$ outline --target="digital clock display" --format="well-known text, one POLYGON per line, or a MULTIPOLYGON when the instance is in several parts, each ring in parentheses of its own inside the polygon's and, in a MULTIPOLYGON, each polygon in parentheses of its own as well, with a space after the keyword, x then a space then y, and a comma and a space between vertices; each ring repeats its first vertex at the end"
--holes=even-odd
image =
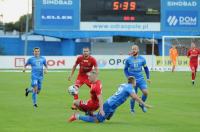
POLYGON ((160 0, 150 0, 81 0, 81 21, 86 22, 160 22, 160 0))

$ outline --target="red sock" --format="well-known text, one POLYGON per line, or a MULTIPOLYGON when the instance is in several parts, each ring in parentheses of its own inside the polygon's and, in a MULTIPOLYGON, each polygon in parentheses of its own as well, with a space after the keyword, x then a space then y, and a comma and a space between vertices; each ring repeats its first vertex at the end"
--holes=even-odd
POLYGON ((78 95, 79 94, 75 94, 74 96, 74 100, 77 100, 79 98, 78 95))
POLYGON ((192 80, 195 80, 195 76, 196 76, 194 71, 193 73, 192 71, 192 80))

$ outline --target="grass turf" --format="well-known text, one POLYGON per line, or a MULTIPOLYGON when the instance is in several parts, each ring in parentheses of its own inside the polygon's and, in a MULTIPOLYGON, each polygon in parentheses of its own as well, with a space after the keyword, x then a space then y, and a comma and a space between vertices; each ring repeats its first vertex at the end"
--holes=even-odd
MULTIPOLYGON (((71 123, 67 123, 67 120, 73 112, 70 108, 72 101, 72 97, 66 93, 66 88, 74 82, 67 82, 67 73, 61 72, 49 72, 45 77, 43 84, 43 88, 38 98, 38 102, 39 108, 35 110, 32 105, 31 94, 27 99, 24 95, 24 89, 30 85, 30 73, 22 73, 0 72, 0 132, 61 132, 65 131, 70 132, 123 132, 135 131, 140 132, 196 132, 200 131, 200 83, 198 75, 197 78, 196 85, 192 88, 190 80, 190 72, 177 72, 173 73, 169 72, 151 72, 152 84, 149 84, 149 96, 147 103, 153 105, 153 109, 149 109, 147 113, 142 113, 141 109, 136 105, 136 115, 131 115, 129 111, 129 100, 119 108, 111 119, 111 120, 101 124, 86 123, 79 121, 71 123)), ((102 81, 103 85, 103 95, 105 100, 115 92, 119 84, 126 81, 124 76, 122 70, 101 70, 99 77, 102 81)), ((85 85, 79 90, 80 98, 85 100, 89 98, 89 90, 85 85)))

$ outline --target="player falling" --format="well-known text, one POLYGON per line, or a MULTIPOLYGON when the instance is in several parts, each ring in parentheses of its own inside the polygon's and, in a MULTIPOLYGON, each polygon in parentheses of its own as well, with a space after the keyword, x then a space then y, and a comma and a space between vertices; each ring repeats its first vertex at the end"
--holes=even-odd
MULTIPOLYGON (((142 66, 144 69, 146 74, 147 80, 150 84, 150 76, 148 67, 147 67, 145 58, 139 55, 139 47, 137 45, 133 45, 132 48, 132 56, 128 57, 126 60, 124 69, 124 73, 128 79, 129 76, 132 76, 136 78, 136 85, 135 90, 137 94, 139 87, 143 94, 141 98, 142 98, 142 101, 146 101, 148 94, 147 85, 145 80, 144 79, 142 71, 142 66)), ((135 104, 135 100, 131 99, 130 102, 130 106, 132 114, 133 113, 135 112, 134 108, 135 104)), ((143 112, 146 112, 147 110, 144 105, 139 105, 143 112)))
POLYGON ((93 112, 97 110, 98 108, 100 109, 100 113, 103 115, 104 115, 103 106, 102 89, 102 85, 101 81, 97 79, 97 75, 98 76, 96 71, 94 70, 88 73, 88 77, 90 82, 90 93, 91 97, 90 99, 86 101, 80 100, 76 100, 74 101, 74 105, 81 111, 85 112, 86 114, 93 115, 93 112))
MULTIPOLYGON (((86 48, 83 48, 83 55, 78 56, 78 57, 72 69, 72 71, 69 77, 68 76, 68 80, 71 81, 72 78, 77 66, 79 65, 80 67, 79 72, 77 78, 75 82, 75 86, 78 88, 79 88, 84 84, 86 84, 89 88, 90 86, 90 84, 87 73, 91 71, 92 71, 93 67, 96 72, 98 72, 96 59, 90 55, 90 51, 88 47, 84 47, 86 48)), ((74 100, 78 100, 78 94, 75 94, 74 96, 74 100)), ((72 105, 72 109, 75 109, 75 107, 76 106, 72 105)))
POLYGON ((197 47, 196 49, 196 45, 195 42, 191 42, 191 48, 188 50, 187 55, 189 57, 190 61, 190 66, 192 73, 192 85, 196 84, 195 83, 195 81, 198 65, 198 56, 200 55, 200 51, 197 47))
POLYGON ((114 95, 107 99, 103 106, 103 110, 105 114, 103 114, 100 112, 98 112, 98 114, 91 116, 86 116, 78 114, 74 114, 70 117, 69 122, 71 122, 77 120, 81 120, 86 122, 90 122, 94 123, 103 122, 106 120, 110 120, 110 119, 114 114, 117 108, 121 105, 126 101, 128 97, 131 97, 132 99, 137 101, 141 105, 146 107, 147 108, 151 108, 151 106, 144 103, 137 95, 133 87, 135 87, 136 83, 135 78, 130 76, 129 75, 128 80, 127 78, 128 82, 120 85, 118 88, 118 90, 114 95))
POLYGON ((29 93, 32 93, 32 97, 33 105, 35 108, 38 107, 37 102, 37 96, 40 92, 42 88, 43 74, 43 73, 47 73, 47 71, 48 67, 47 69, 46 59, 44 57, 40 56, 40 48, 34 48, 33 51, 34 56, 28 59, 28 60, 24 66, 23 72, 27 71, 26 70, 26 68, 29 64, 30 65, 32 69, 31 74, 31 87, 25 89, 25 96, 27 97, 29 93), (43 65, 45 68, 45 70, 43 70, 43 65))
POLYGON ((171 49, 170 50, 170 58, 172 62, 172 72, 174 72, 176 66, 176 62, 178 57, 178 52, 176 48, 176 46, 177 45, 173 44, 171 49))

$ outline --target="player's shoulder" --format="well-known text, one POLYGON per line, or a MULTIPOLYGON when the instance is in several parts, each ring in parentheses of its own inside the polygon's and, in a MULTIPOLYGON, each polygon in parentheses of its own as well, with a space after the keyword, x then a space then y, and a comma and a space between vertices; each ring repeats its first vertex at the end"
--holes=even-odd
POLYGON ((128 56, 126 60, 130 60, 133 59, 133 56, 128 56))
POLYGON ((83 57, 83 55, 79 55, 78 54, 77 59, 82 59, 83 57))
POLYGON ((142 60, 146 60, 144 56, 139 55, 138 58, 142 60))
POLYGON ((90 55, 90 57, 89 55, 90 60, 96 60, 95 57, 94 57, 90 55))
POLYGON ((44 56, 40 56, 41 59, 45 60, 46 58, 44 56))
POLYGON ((32 56, 28 58, 28 60, 32 60, 37 59, 33 56, 32 56))

